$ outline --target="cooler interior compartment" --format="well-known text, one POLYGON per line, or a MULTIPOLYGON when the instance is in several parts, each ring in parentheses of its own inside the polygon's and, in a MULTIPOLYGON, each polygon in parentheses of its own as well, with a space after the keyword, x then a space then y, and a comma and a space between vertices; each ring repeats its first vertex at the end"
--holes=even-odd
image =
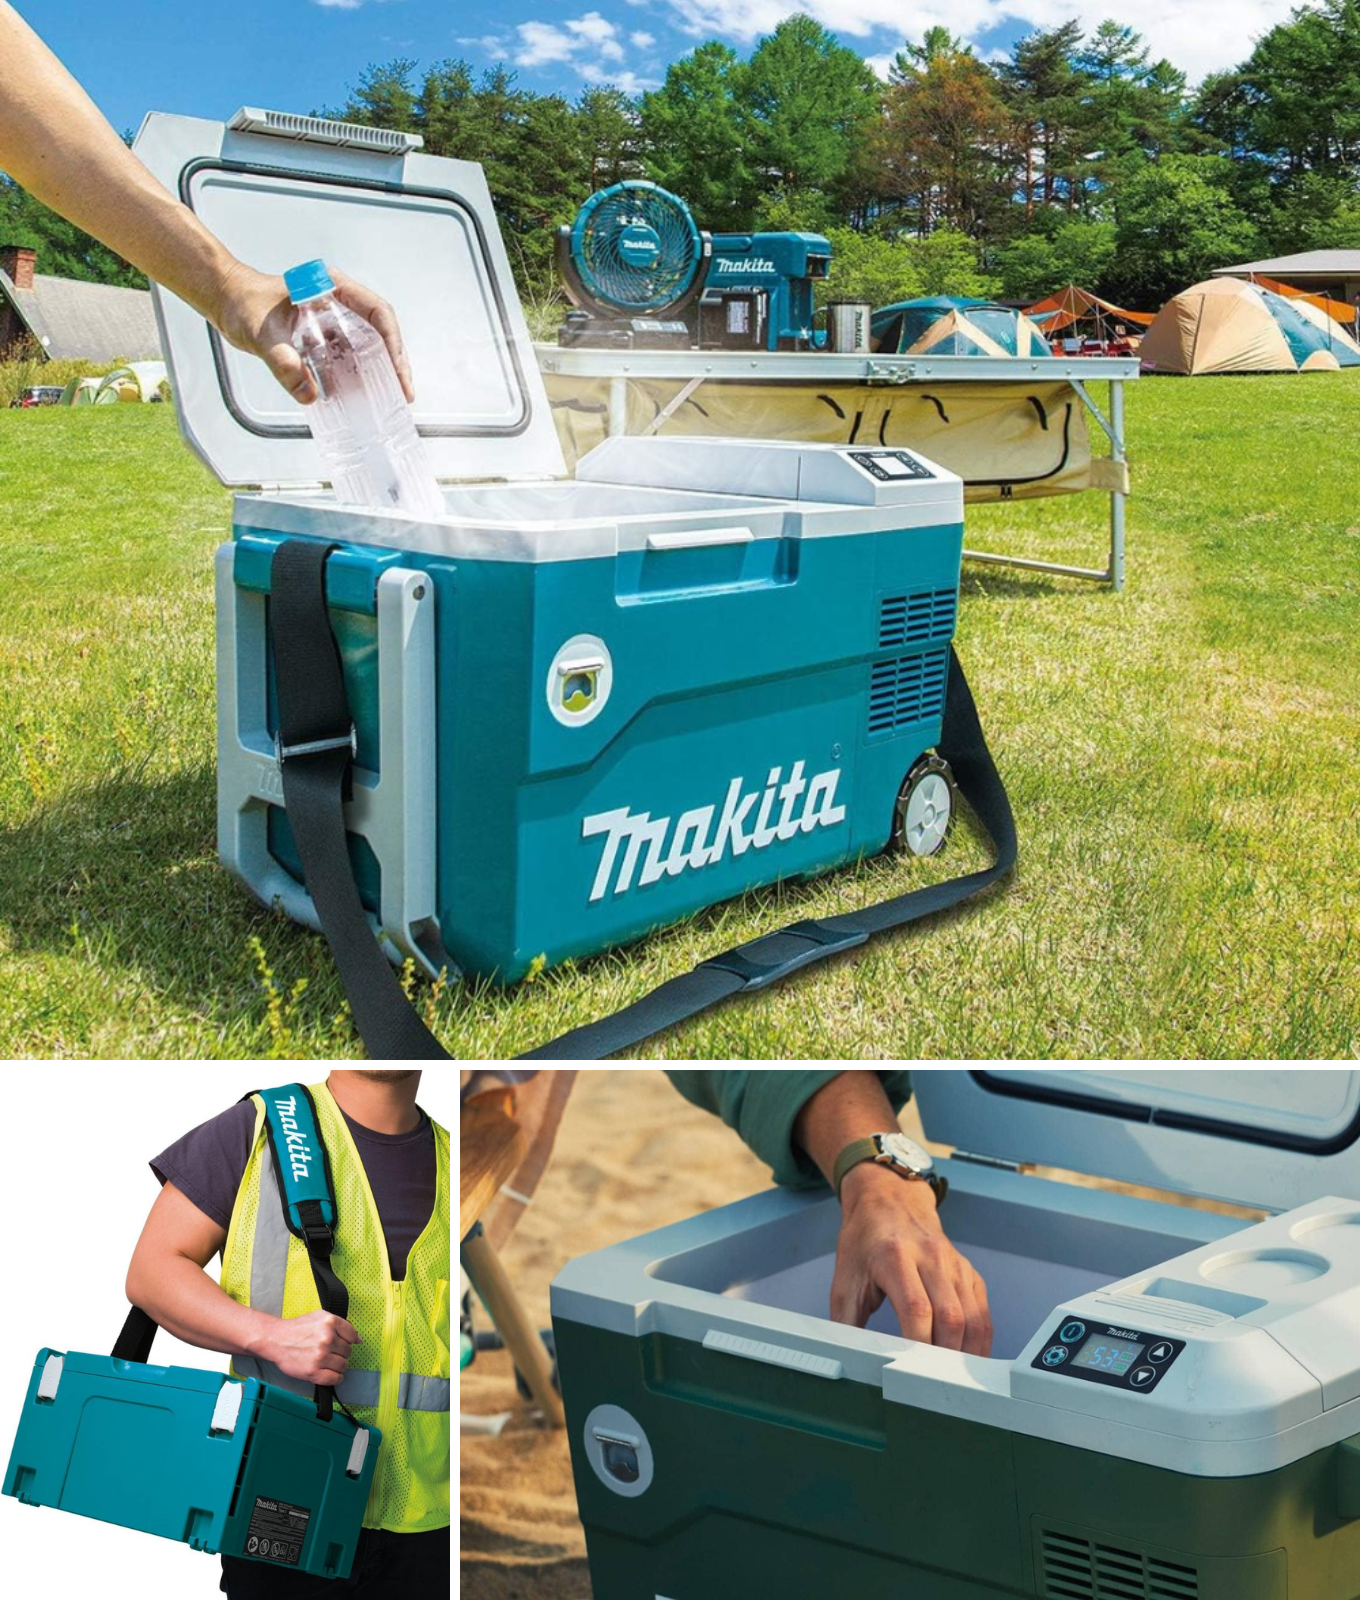
MULTIPOLYGON (((951 1181, 941 1219, 947 1235, 985 1280, 994 1327, 993 1359, 1012 1362, 1061 1303, 1158 1265, 1251 1224, 1235 1218, 1097 1190, 1084 1189, 1017 1174, 986 1174, 988 1193, 972 1190, 967 1166, 945 1160, 936 1165, 951 1181)), ((827 1320, 840 1218, 839 1204, 830 1197, 822 1204, 654 1264, 652 1276, 740 1301, 827 1320)), ((867 1323, 870 1330, 901 1337, 900 1324, 887 1300, 867 1323)))

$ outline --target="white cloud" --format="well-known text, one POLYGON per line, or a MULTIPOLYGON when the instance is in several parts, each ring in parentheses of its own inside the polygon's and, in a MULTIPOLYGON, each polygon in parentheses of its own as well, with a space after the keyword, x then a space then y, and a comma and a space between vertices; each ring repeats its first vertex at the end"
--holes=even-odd
POLYGON ((512 57, 517 65, 530 68, 557 62, 571 62, 579 66, 585 58, 619 62, 625 58, 625 52, 617 26, 595 10, 561 24, 533 21, 518 24, 516 31, 520 42, 512 57))
POLYGON ((365 0, 312 0, 315 5, 327 9, 354 10, 360 8, 365 0))
POLYGON ((649 32, 638 30, 630 34, 630 41, 638 50, 646 50, 652 48, 656 42, 655 36, 649 32))
POLYGON ((515 63, 526 68, 568 60, 579 47, 579 42, 562 29, 553 24, 533 21, 519 24, 516 31, 521 42, 514 54, 515 63))
MULTIPOLYGON (((971 40, 1004 23, 1050 28, 1075 16, 1091 30, 1111 12, 1107 0, 955 0, 950 4, 900 0, 714 0, 660 0, 669 7, 677 27, 695 37, 715 35, 746 45, 774 28, 792 9, 800 9, 852 42, 885 33, 895 39, 920 38, 927 28, 938 25, 971 40)), ((1123 14, 1150 44, 1152 57, 1166 57, 1196 81, 1208 72, 1232 66, 1249 55, 1255 39, 1289 15, 1296 0, 1201 0, 1193 7, 1180 0, 1142 0, 1123 14)))
POLYGON ((614 41, 617 35, 617 30, 614 23, 606 19, 598 12, 593 11, 577 19, 569 20, 565 25, 566 29, 580 38, 598 45, 614 41))
POLYGON ((600 67, 590 63, 581 63, 578 69, 582 78, 588 83, 595 86, 607 85, 618 89, 627 95, 634 96, 659 87, 660 80, 641 75, 630 69, 617 71, 600 67))
POLYGON ((883 54, 869 56, 865 58, 867 64, 879 79, 886 82, 894 63, 896 52, 891 52, 883 54))

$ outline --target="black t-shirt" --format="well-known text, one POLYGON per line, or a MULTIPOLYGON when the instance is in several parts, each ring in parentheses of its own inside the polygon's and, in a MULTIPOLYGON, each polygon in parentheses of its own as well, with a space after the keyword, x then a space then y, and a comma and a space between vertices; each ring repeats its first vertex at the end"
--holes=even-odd
MULTIPOLYGON (((386 1134, 369 1129, 344 1116, 366 1172, 386 1238, 392 1279, 404 1279, 408 1253, 430 1220, 436 1201, 437 1161, 433 1131, 428 1117, 421 1111, 419 1127, 407 1134, 386 1134)), ((236 1197, 251 1155, 256 1112, 252 1101, 243 1101, 188 1133, 150 1162, 158 1181, 172 1181, 202 1212, 225 1229, 229 1227, 236 1197)))

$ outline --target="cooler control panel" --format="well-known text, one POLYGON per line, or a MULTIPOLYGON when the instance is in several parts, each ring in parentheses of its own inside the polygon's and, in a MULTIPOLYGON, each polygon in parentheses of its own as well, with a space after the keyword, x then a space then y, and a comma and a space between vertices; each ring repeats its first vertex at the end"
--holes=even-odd
POLYGON ((931 479, 935 474, 908 452, 892 450, 853 450, 848 452, 851 460, 871 476, 880 481, 901 481, 913 479, 931 479))
POLYGON ((1141 1393, 1151 1392, 1185 1347, 1184 1340, 1090 1320, 1070 1314, 1055 1328, 1030 1366, 1035 1369, 1141 1393))

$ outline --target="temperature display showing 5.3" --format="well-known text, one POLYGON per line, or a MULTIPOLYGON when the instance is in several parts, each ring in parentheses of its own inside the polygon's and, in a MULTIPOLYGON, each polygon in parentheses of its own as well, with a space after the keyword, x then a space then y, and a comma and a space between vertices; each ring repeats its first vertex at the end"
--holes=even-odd
POLYGON ((1146 1345, 1118 1340, 1106 1335, 1094 1334, 1089 1336, 1079 1348, 1073 1360, 1073 1367, 1093 1369, 1117 1375, 1124 1375, 1142 1356, 1146 1345))

